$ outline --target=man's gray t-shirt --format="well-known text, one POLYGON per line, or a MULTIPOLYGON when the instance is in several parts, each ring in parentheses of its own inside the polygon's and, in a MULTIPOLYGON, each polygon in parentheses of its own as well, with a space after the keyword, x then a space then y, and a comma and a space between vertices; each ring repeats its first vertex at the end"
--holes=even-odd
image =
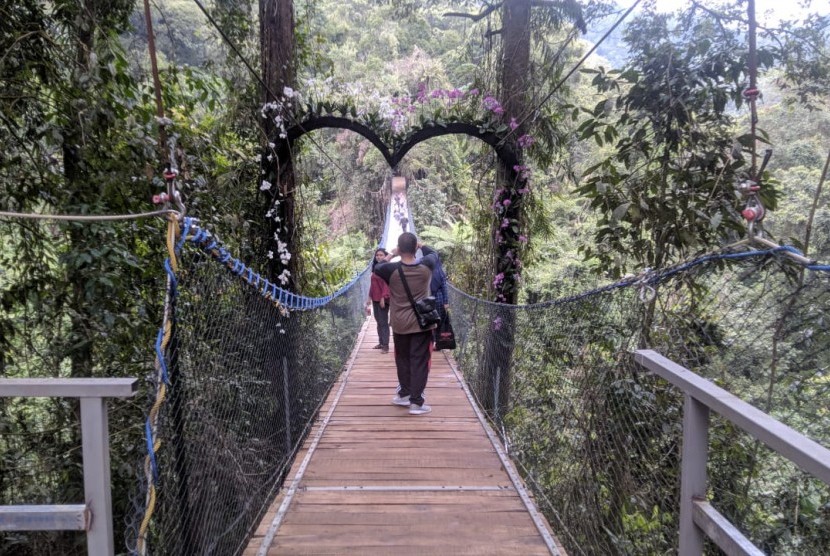
POLYGON ((389 284, 391 294, 390 305, 390 321, 393 332, 397 334, 411 334, 425 331, 419 326, 397 268, 402 268, 413 297, 416 301, 430 295, 430 285, 432 274, 432 269, 436 266, 438 259, 436 252, 428 247, 422 246, 423 258, 412 264, 405 264, 401 262, 387 263, 382 263, 375 266, 374 273, 389 284))

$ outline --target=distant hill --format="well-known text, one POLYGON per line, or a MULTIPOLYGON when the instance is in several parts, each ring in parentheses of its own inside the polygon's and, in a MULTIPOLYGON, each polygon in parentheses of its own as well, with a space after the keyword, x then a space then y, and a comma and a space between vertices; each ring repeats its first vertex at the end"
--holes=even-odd
MULTIPOLYGON (((620 68, 627 60, 628 50, 623 41, 626 23, 624 21, 611 35, 602 42, 595 53, 606 60, 615 68, 620 68)), ((587 32, 582 38, 592 45, 596 44, 620 17, 619 12, 599 20, 593 22, 587 32)))

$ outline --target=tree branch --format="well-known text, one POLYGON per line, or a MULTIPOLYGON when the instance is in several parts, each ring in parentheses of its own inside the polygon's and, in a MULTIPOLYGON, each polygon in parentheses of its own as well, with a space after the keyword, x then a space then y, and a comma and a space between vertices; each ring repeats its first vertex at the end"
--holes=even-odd
POLYGON ((489 5, 485 8, 478 14, 473 14, 461 12, 447 12, 442 15, 445 17, 459 17, 468 18, 475 22, 480 20, 488 16, 488 15, 502 6, 503 2, 499 2, 495 4, 489 5))
MULTIPOLYGON (((796 33, 783 27, 768 27, 756 23, 757 29, 762 30, 783 49, 784 45, 777 35, 779 33, 786 35, 792 39, 804 41, 817 56, 823 59, 828 59, 828 56, 824 54, 819 46, 810 41, 806 41, 796 33)), ((722 23, 722 20, 739 23, 743 25, 748 25, 748 21, 744 18, 735 16, 728 16, 706 7, 696 0, 692 0, 692 7, 699 9, 713 17, 724 32, 727 32, 722 23)))

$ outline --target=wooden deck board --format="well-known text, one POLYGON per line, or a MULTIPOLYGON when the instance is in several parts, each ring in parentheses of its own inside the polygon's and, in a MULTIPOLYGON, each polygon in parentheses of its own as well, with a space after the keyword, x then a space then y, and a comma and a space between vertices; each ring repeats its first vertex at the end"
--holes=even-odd
MULTIPOLYGON (((551 553, 503 465, 497 451, 475 413, 460 383, 442 354, 434 354, 425 398, 434 411, 424 416, 410 416, 405 408, 391 405, 397 383, 393 353, 384 354, 370 348, 378 342, 373 321, 365 330, 349 371, 333 389, 303 449, 298 454, 285 485, 262 520, 244 554, 421 554, 425 552, 444 554, 547 554, 551 553), (290 485, 294 484, 310 446, 314 448, 283 517, 274 521, 290 485), (323 419, 335 407, 319 437, 323 419), (271 541, 267 549, 259 546, 267 539, 271 541)), ((559 553, 566 554, 557 542, 559 553)))

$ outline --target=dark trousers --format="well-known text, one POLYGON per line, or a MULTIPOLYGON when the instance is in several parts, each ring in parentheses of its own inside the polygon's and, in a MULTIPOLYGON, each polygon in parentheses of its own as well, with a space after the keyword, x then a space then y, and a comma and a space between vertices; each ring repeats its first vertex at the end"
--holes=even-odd
POLYGON ((393 334, 395 345, 395 359, 400 387, 399 397, 410 396, 410 402, 417 405, 424 405, 423 392, 427 383, 431 352, 432 330, 408 334, 393 334))
POLYGON ((379 344, 388 348, 389 344, 390 327, 389 324, 389 305, 387 300, 385 303, 385 307, 381 309, 379 301, 372 301, 374 317, 377 323, 377 329, 379 340, 379 344))

